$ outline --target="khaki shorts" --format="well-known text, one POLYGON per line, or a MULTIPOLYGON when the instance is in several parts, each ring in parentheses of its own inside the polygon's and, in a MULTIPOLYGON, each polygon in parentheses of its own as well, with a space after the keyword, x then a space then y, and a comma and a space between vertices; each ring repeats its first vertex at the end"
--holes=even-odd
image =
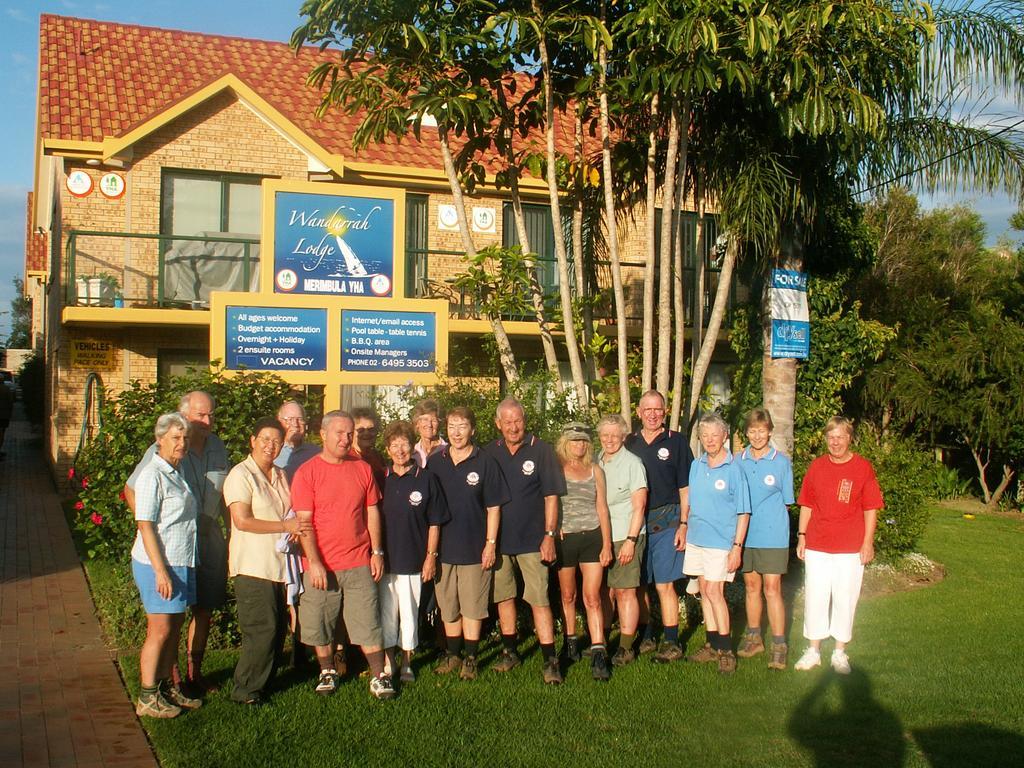
POLYGON ((607 572, 607 587, 613 589, 627 589, 639 587, 640 583, 641 565, 646 544, 646 534, 640 534, 634 550, 635 554, 631 562, 624 566, 619 563, 618 558, 620 551, 626 540, 613 542, 613 561, 607 572))
POLYGON ((788 547, 782 548, 745 548, 743 554, 742 573, 748 573, 755 572, 761 574, 782 575, 787 573, 790 553, 788 547))
POLYGON ((482 570, 480 563, 460 565, 442 563, 440 578, 436 585, 436 598, 443 622, 452 623, 462 618, 479 621, 487 618, 489 611, 489 599, 493 574, 491 570, 482 570))
POLYGON ((703 576, 706 581, 733 582, 736 572, 728 572, 727 565, 729 550, 707 548, 687 543, 685 551, 683 572, 689 576, 703 576))
POLYGON ((327 590, 312 588, 309 572, 303 574, 304 591, 299 604, 298 615, 302 631, 302 639, 305 644, 319 646, 332 645, 339 614, 343 612, 348 635, 353 644, 370 647, 382 647, 382 632, 379 617, 377 584, 372 580, 369 565, 340 571, 327 571, 327 590))
POLYGON ((542 561, 539 551, 513 555, 498 555, 496 563, 493 584, 493 602, 497 603, 517 597, 518 591, 515 570, 519 569, 524 583, 523 598, 530 605, 536 607, 549 607, 548 588, 549 569, 542 561))

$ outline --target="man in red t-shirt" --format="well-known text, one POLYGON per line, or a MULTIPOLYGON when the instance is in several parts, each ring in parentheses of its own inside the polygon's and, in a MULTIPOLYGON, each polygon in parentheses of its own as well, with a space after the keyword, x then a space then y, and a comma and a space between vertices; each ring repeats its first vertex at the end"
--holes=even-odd
POLYGON ((852 452, 853 424, 845 417, 833 417, 826 426, 827 454, 814 460, 806 473, 798 499, 800 506, 797 554, 805 563, 805 604, 804 635, 811 643, 794 667, 798 670, 808 670, 820 665, 820 643, 830 635, 836 640, 830 666, 839 674, 850 674, 850 665, 845 649, 852 636, 852 627, 865 566, 874 559, 874 539, 878 511, 883 508, 883 497, 872 466, 865 458, 852 452))
POLYGON ((333 693, 340 681, 333 663, 334 630, 343 604, 344 620, 351 640, 362 647, 371 671, 370 691, 376 698, 391 698, 395 693, 390 678, 385 672, 376 583, 383 576, 384 565, 379 507, 380 494, 368 464, 352 451, 354 424, 352 417, 344 411, 333 411, 324 415, 320 432, 323 445, 322 452, 302 465, 296 472, 291 487, 291 501, 298 517, 312 521, 313 530, 302 537, 305 591, 298 607, 304 642, 315 647, 321 671, 316 690, 325 694, 333 693))

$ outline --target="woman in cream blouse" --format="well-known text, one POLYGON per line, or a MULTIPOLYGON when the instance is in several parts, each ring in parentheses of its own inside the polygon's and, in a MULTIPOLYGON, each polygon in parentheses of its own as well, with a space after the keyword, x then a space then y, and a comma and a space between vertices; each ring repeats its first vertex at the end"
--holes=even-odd
POLYGON ((224 498, 230 512, 232 527, 229 549, 229 574, 234 580, 239 628, 242 634, 241 653, 234 675, 233 701, 254 705, 262 703, 264 689, 273 672, 276 652, 283 639, 287 613, 285 598, 286 567, 284 555, 277 550, 276 543, 281 533, 297 535, 311 526, 287 515, 290 507, 290 491, 284 471, 273 464, 283 445, 284 431, 277 419, 268 416, 256 422, 250 437, 251 454, 231 470, 224 484, 224 498))

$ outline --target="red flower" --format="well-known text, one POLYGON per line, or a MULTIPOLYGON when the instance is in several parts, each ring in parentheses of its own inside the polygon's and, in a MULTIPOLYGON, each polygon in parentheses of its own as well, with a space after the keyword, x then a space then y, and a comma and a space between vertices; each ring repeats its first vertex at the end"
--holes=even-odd
POLYGON ((98 526, 103 523, 103 516, 95 512, 91 514, 91 520, 94 524, 98 526))
POLYGON ((81 487, 85 490, 88 486, 89 482, 89 478, 87 476, 82 478, 81 483, 81 487))
POLYGON ((123 501, 126 501, 126 496, 124 490, 122 489, 119 493, 119 499, 123 501))
POLYGON ((75 502, 74 508, 77 510, 83 510, 85 505, 84 504, 81 500, 75 502))
POLYGON ((69 480, 70 480, 74 479, 76 474, 75 471, 74 467, 72 467, 68 470, 68 474, 67 476, 69 480))

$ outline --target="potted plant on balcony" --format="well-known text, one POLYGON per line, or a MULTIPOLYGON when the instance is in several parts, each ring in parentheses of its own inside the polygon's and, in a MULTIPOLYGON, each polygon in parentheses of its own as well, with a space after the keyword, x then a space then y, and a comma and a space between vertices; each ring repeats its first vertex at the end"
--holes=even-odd
POLYGON ((81 275, 76 279, 78 300, 79 305, 96 306, 114 306, 115 297, 120 288, 119 284, 116 278, 108 273, 98 273, 91 275, 81 275))

